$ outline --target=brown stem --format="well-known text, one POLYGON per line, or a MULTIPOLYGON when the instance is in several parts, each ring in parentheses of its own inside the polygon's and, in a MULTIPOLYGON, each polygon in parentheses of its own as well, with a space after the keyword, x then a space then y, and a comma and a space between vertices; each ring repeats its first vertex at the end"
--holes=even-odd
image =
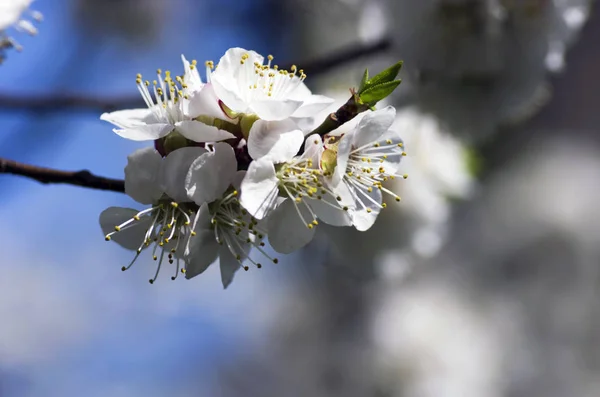
POLYGON ((0 158, 0 174, 10 174, 23 176, 37 181, 44 184, 67 184, 94 189, 118 192, 123 193, 125 192, 123 180, 107 178, 95 175, 88 170, 72 171, 64 171, 30 165, 7 159, 0 158))

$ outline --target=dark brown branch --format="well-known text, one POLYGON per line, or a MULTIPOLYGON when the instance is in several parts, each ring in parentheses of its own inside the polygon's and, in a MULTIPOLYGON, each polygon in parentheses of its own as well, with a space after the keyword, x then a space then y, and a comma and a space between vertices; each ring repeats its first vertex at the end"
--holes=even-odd
POLYGON ((0 174, 5 174, 20 175, 37 181, 44 184, 67 184, 94 189, 124 193, 124 180, 101 177, 93 174, 87 170, 75 171, 64 171, 30 165, 2 158, 0 158, 0 174))
MULTIPOLYGON (((87 95, 71 93, 58 93, 42 96, 37 95, 25 96, 18 94, 0 94, 0 111, 17 109, 31 111, 51 111, 81 109, 99 112, 146 106, 137 92, 129 96, 118 96, 92 97, 87 95)), ((392 47, 392 41, 388 38, 384 38, 379 41, 368 44, 354 44, 330 54, 327 58, 298 63, 307 74, 316 75, 324 73, 343 65, 364 57, 384 52, 392 47)))

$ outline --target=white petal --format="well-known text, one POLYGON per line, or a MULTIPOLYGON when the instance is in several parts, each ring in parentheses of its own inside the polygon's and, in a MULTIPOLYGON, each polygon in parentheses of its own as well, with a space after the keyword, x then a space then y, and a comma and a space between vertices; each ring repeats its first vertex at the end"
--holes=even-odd
POLYGON ((251 102, 250 106, 253 112, 261 119, 270 121, 283 120, 293 115, 302 105, 302 101, 300 101, 289 99, 283 100, 256 100, 251 102))
POLYGON ((233 138, 236 136, 227 131, 218 129, 217 127, 211 126, 195 120, 189 120, 187 121, 180 121, 175 124, 178 132, 185 137, 195 142, 215 142, 233 138))
POLYGON ((189 198, 199 205, 205 203, 209 203, 221 197, 225 191, 231 184, 235 176, 237 169, 237 161, 232 147, 225 143, 218 143, 214 145, 216 151, 206 153, 202 155, 193 162, 186 177, 185 185, 189 198))
POLYGON ((402 153, 406 150, 404 143, 398 132, 391 130, 389 130, 380 137, 380 144, 385 147, 377 151, 378 156, 384 154, 388 157, 382 162, 378 165, 383 167, 387 173, 394 174, 400 168, 400 164, 403 157, 402 153), (388 140, 392 142, 389 145, 387 142, 388 140), (402 147, 397 145, 402 143, 402 147))
POLYGON ((184 67, 184 73, 183 80, 185 85, 187 86, 186 91, 196 91, 201 89, 203 85, 197 67, 191 68, 190 63, 183 54, 181 56, 184 67))
POLYGON ((186 177, 192 163, 208 150, 200 147, 184 147, 171 152, 164 160, 161 169, 160 181, 163 191, 177 203, 190 201, 185 188, 185 183, 186 177))
POLYGON ((229 108, 233 111, 239 113, 246 113, 248 109, 248 105, 245 99, 242 97, 238 87, 238 82, 232 79, 231 77, 218 74, 216 72, 211 75, 211 83, 216 94, 220 101, 221 101, 229 108))
POLYGON ((159 124, 153 124, 142 126, 135 127, 124 129, 112 129, 116 134, 124 138, 136 141, 141 141, 156 140, 162 138, 166 136, 174 129, 174 125, 161 123, 159 124))
MULTIPOLYGON (((125 228, 111 236, 111 240, 117 243, 128 250, 136 250, 141 246, 144 241, 146 233, 152 222, 152 217, 146 216, 139 221, 135 221, 131 227, 125 228)), ((134 217, 139 211, 134 209, 117 207, 109 207, 102 212, 99 217, 99 222, 104 236, 115 231, 115 227, 134 217)))
POLYGON ((248 108, 248 101, 252 93, 248 86, 254 82, 255 75, 254 66, 255 61, 262 64, 265 59, 255 52, 240 48, 231 48, 220 59, 215 71, 211 75, 211 81, 218 98, 233 111, 245 113, 248 108), (247 56, 249 57, 242 63, 242 56, 247 56))
POLYGON ((306 138, 304 146, 304 150, 303 157, 312 160, 313 164, 320 164, 321 157, 324 150, 323 142, 321 138, 317 133, 306 138))
MULTIPOLYGON (((278 252, 284 254, 289 254, 308 244, 314 236, 315 232, 315 228, 308 228, 306 224, 301 219, 295 207, 297 203, 288 199, 277 207, 267 220, 268 230, 268 239, 273 249, 278 252)), ((304 204, 300 204, 297 208, 302 214, 306 222, 312 221, 312 217, 304 204)))
POLYGON ((241 265, 234 257, 230 251, 223 246, 220 251, 219 259, 220 263, 220 269, 222 282, 224 289, 228 287, 233 280, 235 272, 240 269, 241 265))
POLYGON ((116 111, 107 113, 103 113, 100 117, 101 120, 109 122, 120 128, 127 128, 154 123, 157 121, 152 110, 148 108, 141 108, 137 109, 129 109, 116 111))
POLYGON ((186 279, 190 279, 204 272, 217 258, 220 247, 216 240, 214 232, 211 228, 211 216, 208 208, 208 204, 204 203, 200 208, 194 220, 194 225, 193 229, 196 234, 195 236, 190 236, 185 252, 186 264, 186 271, 185 275, 186 279))
POLYGON ((153 148, 150 147, 137 150, 127 157, 128 161, 124 170, 125 176, 125 193, 138 202, 144 204, 154 204, 162 195, 163 191, 160 185, 160 171, 162 164, 162 156, 153 148))
POLYGON ((100 119, 111 123, 117 126, 113 131, 117 134, 127 139, 138 141, 155 140, 164 137, 173 130, 174 126, 168 123, 159 122, 151 109, 145 108, 141 109, 134 109, 122 110, 109 113, 105 113, 101 115, 100 119))
POLYGON ((367 231, 374 223, 381 209, 382 197, 381 191, 378 189, 373 189, 371 193, 362 188, 357 188, 353 189, 357 203, 356 209, 350 211, 353 224, 358 231, 367 231))
POLYGON ((308 117, 314 117, 320 112, 324 110, 334 102, 334 99, 321 95, 310 95, 307 97, 302 99, 303 101, 302 105, 293 113, 293 117, 297 117, 301 118, 308 117))
POLYGON ((355 129, 349 133, 345 134, 340 140, 338 146, 337 157, 337 161, 336 168, 332 176, 332 186, 338 186, 342 180, 346 172, 349 158, 352 147, 352 142, 354 138, 355 129))
POLYGON ((391 106, 387 106, 387 107, 367 113, 361 120, 357 127, 353 143, 356 148, 370 143, 374 143, 380 140, 381 136, 391 127, 395 119, 396 112, 395 108, 391 106))
POLYGON ((251 162, 243 180, 241 184, 241 190, 240 203, 251 215, 258 219, 262 219, 272 211, 276 205, 276 200, 278 193, 278 185, 279 181, 276 175, 274 164, 264 158, 259 160, 251 162))
POLYGON ((235 79, 239 77, 240 72, 245 70, 245 66, 250 66, 254 73, 254 63, 257 62, 262 65, 265 59, 256 52, 237 47, 228 49, 218 62, 216 70, 212 73, 211 77, 215 75, 225 75, 235 79), (243 64, 239 63, 246 54, 248 57, 243 64))
POLYGON ((334 226, 352 226, 352 220, 349 212, 343 210, 336 198, 326 194, 321 200, 315 199, 306 200, 317 217, 324 223, 334 226))
POLYGON ((220 107, 218 102, 218 98, 215 92, 212 84, 206 84, 202 89, 191 94, 188 100, 184 101, 184 105, 183 112, 186 117, 195 118, 201 115, 215 118, 226 119, 226 117, 220 107))
POLYGON ((248 145, 248 152, 253 159, 267 158, 274 163, 279 163, 288 161, 296 155, 304 140, 304 134, 299 130, 295 129, 295 125, 291 120, 277 121, 272 121, 258 120, 253 125, 249 132, 248 145))

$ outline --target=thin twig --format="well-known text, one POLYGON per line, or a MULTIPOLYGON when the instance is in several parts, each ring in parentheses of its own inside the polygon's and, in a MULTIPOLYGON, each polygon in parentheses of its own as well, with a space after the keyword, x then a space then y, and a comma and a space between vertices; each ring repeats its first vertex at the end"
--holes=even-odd
POLYGON ((63 171, 21 163, 16 161, 0 158, 0 174, 5 174, 20 175, 37 181, 44 184, 67 184, 94 189, 124 193, 124 180, 114 179, 99 176, 92 174, 89 170, 71 171, 63 171))
MULTIPOLYGON (((42 112, 79 109, 99 112, 140 107, 146 106, 139 95, 94 97, 83 94, 69 93, 55 93, 47 95, 29 95, 0 93, 0 111, 12 110, 17 109, 21 110, 42 112)), ((358 59, 383 52, 391 48, 392 44, 391 39, 383 38, 376 42, 368 44, 354 44, 329 54, 327 58, 298 63, 307 74, 314 75, 321 74, 358 59)))

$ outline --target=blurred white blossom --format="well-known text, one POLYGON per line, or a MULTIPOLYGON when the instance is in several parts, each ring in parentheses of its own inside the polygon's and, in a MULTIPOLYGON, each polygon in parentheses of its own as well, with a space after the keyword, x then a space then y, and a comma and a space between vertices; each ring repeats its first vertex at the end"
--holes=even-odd
MULTIPOLYGON (((402 197, 401 205, 388 205, 379 221, 369 230, 361 235, 346 229, 331 230, 331 235, 337 243, 344 260, 360 265, 378 258, 382 260, 389 254, 399 255, 403 250, 409 250, 401 255, 432 256, 442 247, 451 213, 452 199, 466 199, 472 194, 474 187, 474 177, 469 167, 469 152, 460 142, 446 131, 435 117, 423 113, 414 106, 397 110, 394 122, 390 129, 399 133, 403 139, 406 153, 402 165, 402 172, 407 178, 398 178, 386 181, 383 186, 402 197)), ((392 256, 384 260, 389 261, 392 256)))
POLYGON ((42 14, 36 11, 28 10, 33 0, 0 0, 0 63, 4 58, 4 50, 14 48, 20 51, 23 47, 6 31, 12 28, 35 36, 39 32, 31 20, 35 22, 41 22, 43 18, 42 14))

